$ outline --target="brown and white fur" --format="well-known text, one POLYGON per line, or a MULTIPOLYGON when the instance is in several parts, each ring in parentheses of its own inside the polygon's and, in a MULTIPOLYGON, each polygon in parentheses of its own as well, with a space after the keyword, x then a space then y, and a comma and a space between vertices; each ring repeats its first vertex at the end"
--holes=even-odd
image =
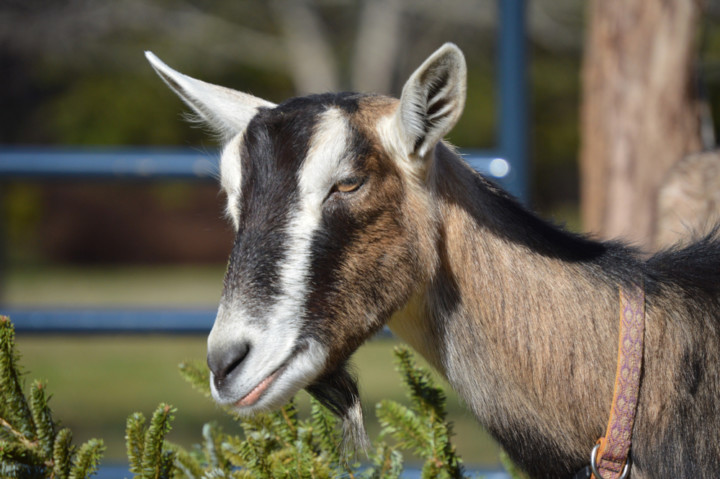
POLYGON ((207 341, 214 399, 247 414, 280 406, 303 387, 343 416, 351 434, 363 437, 356 385, 345 367, 356 348, 386 324, 442 372, 487 429, 532 477, 567 477, 588 463, 591 448, 603 433, 609 412, 616 365, 620 285, 645 284, 647 301, 645 360, 631 454, 633 479, 653 477, 720 477, 720 248, 716 234, 682 249, 660 253, 647 261, 620 243, 600 243, 566 232, 537 218, 473 170, 442 140, 459 118, 465 103, 466 65, 460 49, 448 43, 428 58, 407 81, 400 100, 383 96, 343 93, 294 98, 279 105, 181 75, 148 52, 147 58, 170 87, 227 140, 221 158, 221 184, 228 198, 227 211, 237 234, 229 263, 217 318, 207 341))

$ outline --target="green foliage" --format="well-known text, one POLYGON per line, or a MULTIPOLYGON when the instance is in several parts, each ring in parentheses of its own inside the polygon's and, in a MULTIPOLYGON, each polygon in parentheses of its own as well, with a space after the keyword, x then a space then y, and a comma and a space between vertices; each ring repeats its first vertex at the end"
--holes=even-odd
POLYGON ((0 404, 0 415, 8 424, 3 423, 3 439, 8 434, 25 437, 34 435, 35 427, 32 413, 22 389, 19 370, 17 365, 19 357, 14 350, 14 328, 7 317, 0 317, 0 387, 5 393, 0 404), (11 423, 15 428, 9 429, 11 423))
POLYGON ((203 443, 191 454, 183 453, 180 458, 181 467, 189 477, 197 477, 200 472, 206 477, 246 477, 271 478, 310 477, 315 478, 352 477, 352 470, 349 464, 348 456, 339 452, 340 441, 338 420, 326 409, 313 401, 311 418, 300 420, 293 400, 277 412, 258 415, 242 420, 243 439, 236 435, 225 434, 219 427, 208 423, 203 430, 203 443))
POLYGON ((193 388, 201 393, 207 398, 211 398, 209 369, 202 362, 196 361, 187 361, 179 364, 179 369, 182 376, 191 384, 193 388))
MULTIPOLYGON (((368 454, 370 466, 353 463, 351 456, 340 448, 342 437, 339 419, 312 398, 310 418, 300 419, 293 401, 277 412, 239 419, 244 438, 225 434, 215 426, 206 426, 203 432, 204 442, 193 454, 182 453, 179 457, 180 466, 188 477, 200 477, 201 470, 205 477, 248 477, 271 478, 294 477, 323 478, 329 477, 398 478, 403 470, 403 456, 400 450, 409 450, 425 459, 422 478, 463 478, 461 463, 450 440, 452 433, 451 425, 446 422, 445 395, 434 383, 428 371, 416 366, 407 348, 396 348, 398 368, 407 386, 412 407, 407 407, 392 401, 383 401, 377 408, 377 414, 383 428, 380 439, 368 454), (389 444, 383 440, 389 436, 394 440, 394 444, 389 444)), ((187 362, 180 365, 181 374, 198 390, 209 397, 209 375, 205 366, 200 363, 187 362)))
POLYGON ((96 439, 90 439, 89 441, 80 446, 70 470, 69 479, 79 479, 89 477, 95 473, 105 448, 102 440, 96 439))
POLYGON ((76 452, 69 429, 61 429, 53 419, 48 403, 49 398, 43 383, 36 381, 32 385, 29 399, 24 393, 21 379, 22 375, 18 365, 19 357, 15 350, 15 339, 14 328, 8 317, 0 317, 0 390, 4 392, 0 397, 0 478, 34 478, 79 479, 91 476, 96 470, 104 451, 103 441, 93 439, 82 445, 76 452))
POLYGON ((67 428, 63 428, 57 433, 53 450, 53 475, 56 477, 68 477, 72 466, 72 454, 73 450, 72 441, 72 434, 71 430, 67 428))
POLYGON ((165 442, 165 436, 169 431, 176 409, 166 404, 160 404, 154 413, 148 427, 146 427, 146 419, 142 413, 136 412, 128 418, 126 426, 126 441, 130 472, 134 473, 136 479, 164 479, 173 477, 175 453, 165 442))
MULTIPOLYGON (((403 450, 410 451, 425 460, 422 470, 422 478, 464 478, 461 462, 451 442, 452 428, 446 419, 445 394, 433 381, 429 373, 416 365, 408 349, 396 348, 398 368, 408 389, 410 407, 391 401, 382 401, 375 409, 383 429, 377 441, 369 451, 364 466, 357 462, 352 454, 341 447, 342 437, 340 420, 313 398, 309 417, 301 418, 293 399, 279 411, 242 418, 228 410, 238 421, 243 435, 228 434, 215 424, 206 424, 202 431, 202 442, 188 451, 166 441, 176 409, 161 403, 148 421, 142 413, 136 412, 128 417, 125 437, 130 471, 136 479, 285 478, 310 478, 317 479, 341 477, 362 479, 399 478, 403 471, 403 450)), ((33 382, 29 401, 23 392, 17 354, 14 350, 14 329, 8 318, 0 317, 0 384, 3 392, 0 403, 0 477, 78 479, 92 475, 96 470, 104 450, 103 442, 94 438, 76 449, 69 429, 61 427, 53 420, 44 383, 33 382)), ((180 365, 181 374, 199 391, 209 397, 209 372, 201 362, 187 362, 180 365)), ((505 457, 506 467, 516 479, 524 478, 505 457)))
POLYGON ((422 472, 422 478, 456 478, 463 477, 462 464, 450 440, 452 433, 452 425, 446 421, 445 396, 441 388, 435 385, 428 371, 415 365, 409 350, 399 346, 395 351, 398 363, 398 368, 408 388, 408 396, 412 405, 412 409, 393 401, 383 400, 377 407, 377 415, 383 428, 382 435, 389 435, 396 439, 399 447, 411 450, 425 460, 422 472))

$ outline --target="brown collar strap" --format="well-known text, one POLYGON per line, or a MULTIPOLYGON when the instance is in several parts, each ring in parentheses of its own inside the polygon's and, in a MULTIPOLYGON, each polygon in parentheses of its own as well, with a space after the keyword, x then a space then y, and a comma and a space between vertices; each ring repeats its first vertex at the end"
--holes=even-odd
POLYGON ((643 356, 643 349, 645 322, 645 296, 644 287, 634 286, 625 290, 620 288, 620 328, 617 366, 612 405, 609 419, 604 437, 600 438, 591 455, 591 468, 594 479, 625 479, 628 475, 631 466, 629 455, 633 426, 637 407, 643 356))

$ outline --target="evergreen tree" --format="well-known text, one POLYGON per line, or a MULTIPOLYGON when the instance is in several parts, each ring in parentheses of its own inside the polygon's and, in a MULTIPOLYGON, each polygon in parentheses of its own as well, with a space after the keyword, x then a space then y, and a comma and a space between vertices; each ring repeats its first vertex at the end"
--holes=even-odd
POLYGON ((39 381, 33 381, 28 399, 23 389, 22 374, 18 366, 19 356, 15 349, 15 334, 13 325, 7 317, 0 316, 0 405, 0 478, 34 478, 79 479, 88 477, 95 472, 105 449, 103 442, 97 439, 92 439, 77 448, 72 443, 72 435, 69 429, 61 427, 53 418, 48 403, 49 398, 44 384, 39 381))
MULTIPOLYGON (((445 396, 441 388, 435 385, 429 373, 415 364, 408 349, 399 346, 395 351, 399 370, 407 387, 411 408, 387 399, 377 406, 377 414, 383 429, 381 436, 369 454, 371 465, 362 467, 352 463, 352 458, 339 447, 342 440, 338 418, 312 398, 310 419, 300 419, 293 401, 277 412, 259 415, 239 420, 244 432, 244 441, 235 436, 228 436, 214 427, 207 432, 206 442, 215 446, 203 448, 201 454, 181 458, 184 469, 211 473, 218 477, 245 477, 274 478, 304 477, 313 478, 338 477, 353 477, 370 479, 399 477, 403 470, 403 456, 400 450, 409 450, 425 460, 422 472, 422 478, 464 478, 461 463, 451 442, 452 428, 446 419, 445 396), (386 436, 394 439, 394 444, 385 443, 386 436)), ((210 397, 209 376, 206 365, 200 363, 186 362, 180 368, 183 375, 196 389, 210 397)))
MULTIPOLYGON (((464 478, 462 464, 451 442, 452 426, 447 420, 444 392, 433 381, 428 371, 417 366, 408 348, 398 347, 395 351, 399 371, 408 389, 410 407, 386 399, 377 405, 376 412, 382 428, 381 435, 371 448, 365 465, 358 463, 352 453, 341 448, 342 436, 340 420, 312 397, 309 417, 301 419, 293 400, 278 411, 241 419, 233 410, 227 410, 239 423, 243 435, 228 434, 215 424, 206 424, 202 431, 202 442, 188 451, 165 440, 176 411, 171 405, 160 404, 148 423, 142 412, 129 415, 126 427, 126 441, 129 469, 135 479, 290 478, 312 478, 391 479, 400 477, 403 471, 403 450, 409 451, 424 459, 422 478, 464 478)), ((34 478, 77 479, 89 477, 97 470, 104 448, 102 440, 92 439, 76 448, 72 443, 72 433, 53 419, 45 384, 34 381, 28 397, 24 392, 14 339, 14 327, 8 318, 0 317, 0 474, 1 478, 34 478)), ((209 398, 209 371, 203 362, 187 362, 180 365, 180 371, 193 387, 209 398)), ((519 479, 524 477, 504 458, 512 476, 519 479)))

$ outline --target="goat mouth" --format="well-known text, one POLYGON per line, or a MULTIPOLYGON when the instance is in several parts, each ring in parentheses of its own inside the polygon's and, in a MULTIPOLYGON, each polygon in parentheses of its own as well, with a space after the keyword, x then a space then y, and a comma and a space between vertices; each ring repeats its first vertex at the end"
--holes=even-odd
POLYGON ((283 373, 298 355, 300 353, 307 349, 307 345, 303 344, 294 351, 287 360, 282 363, 279 367, 272 372, 247 394, 235 402, 233 406, 240 408, 245 408, 253 406, 260 400, 270 387, 275 380, 283 373))
POLYGON ((246 395, 233 404, 237 407, 248 407, 258 402, 258 401, 274 381, 286 367, 286 363, 277 369, 263 380, 246 395))

